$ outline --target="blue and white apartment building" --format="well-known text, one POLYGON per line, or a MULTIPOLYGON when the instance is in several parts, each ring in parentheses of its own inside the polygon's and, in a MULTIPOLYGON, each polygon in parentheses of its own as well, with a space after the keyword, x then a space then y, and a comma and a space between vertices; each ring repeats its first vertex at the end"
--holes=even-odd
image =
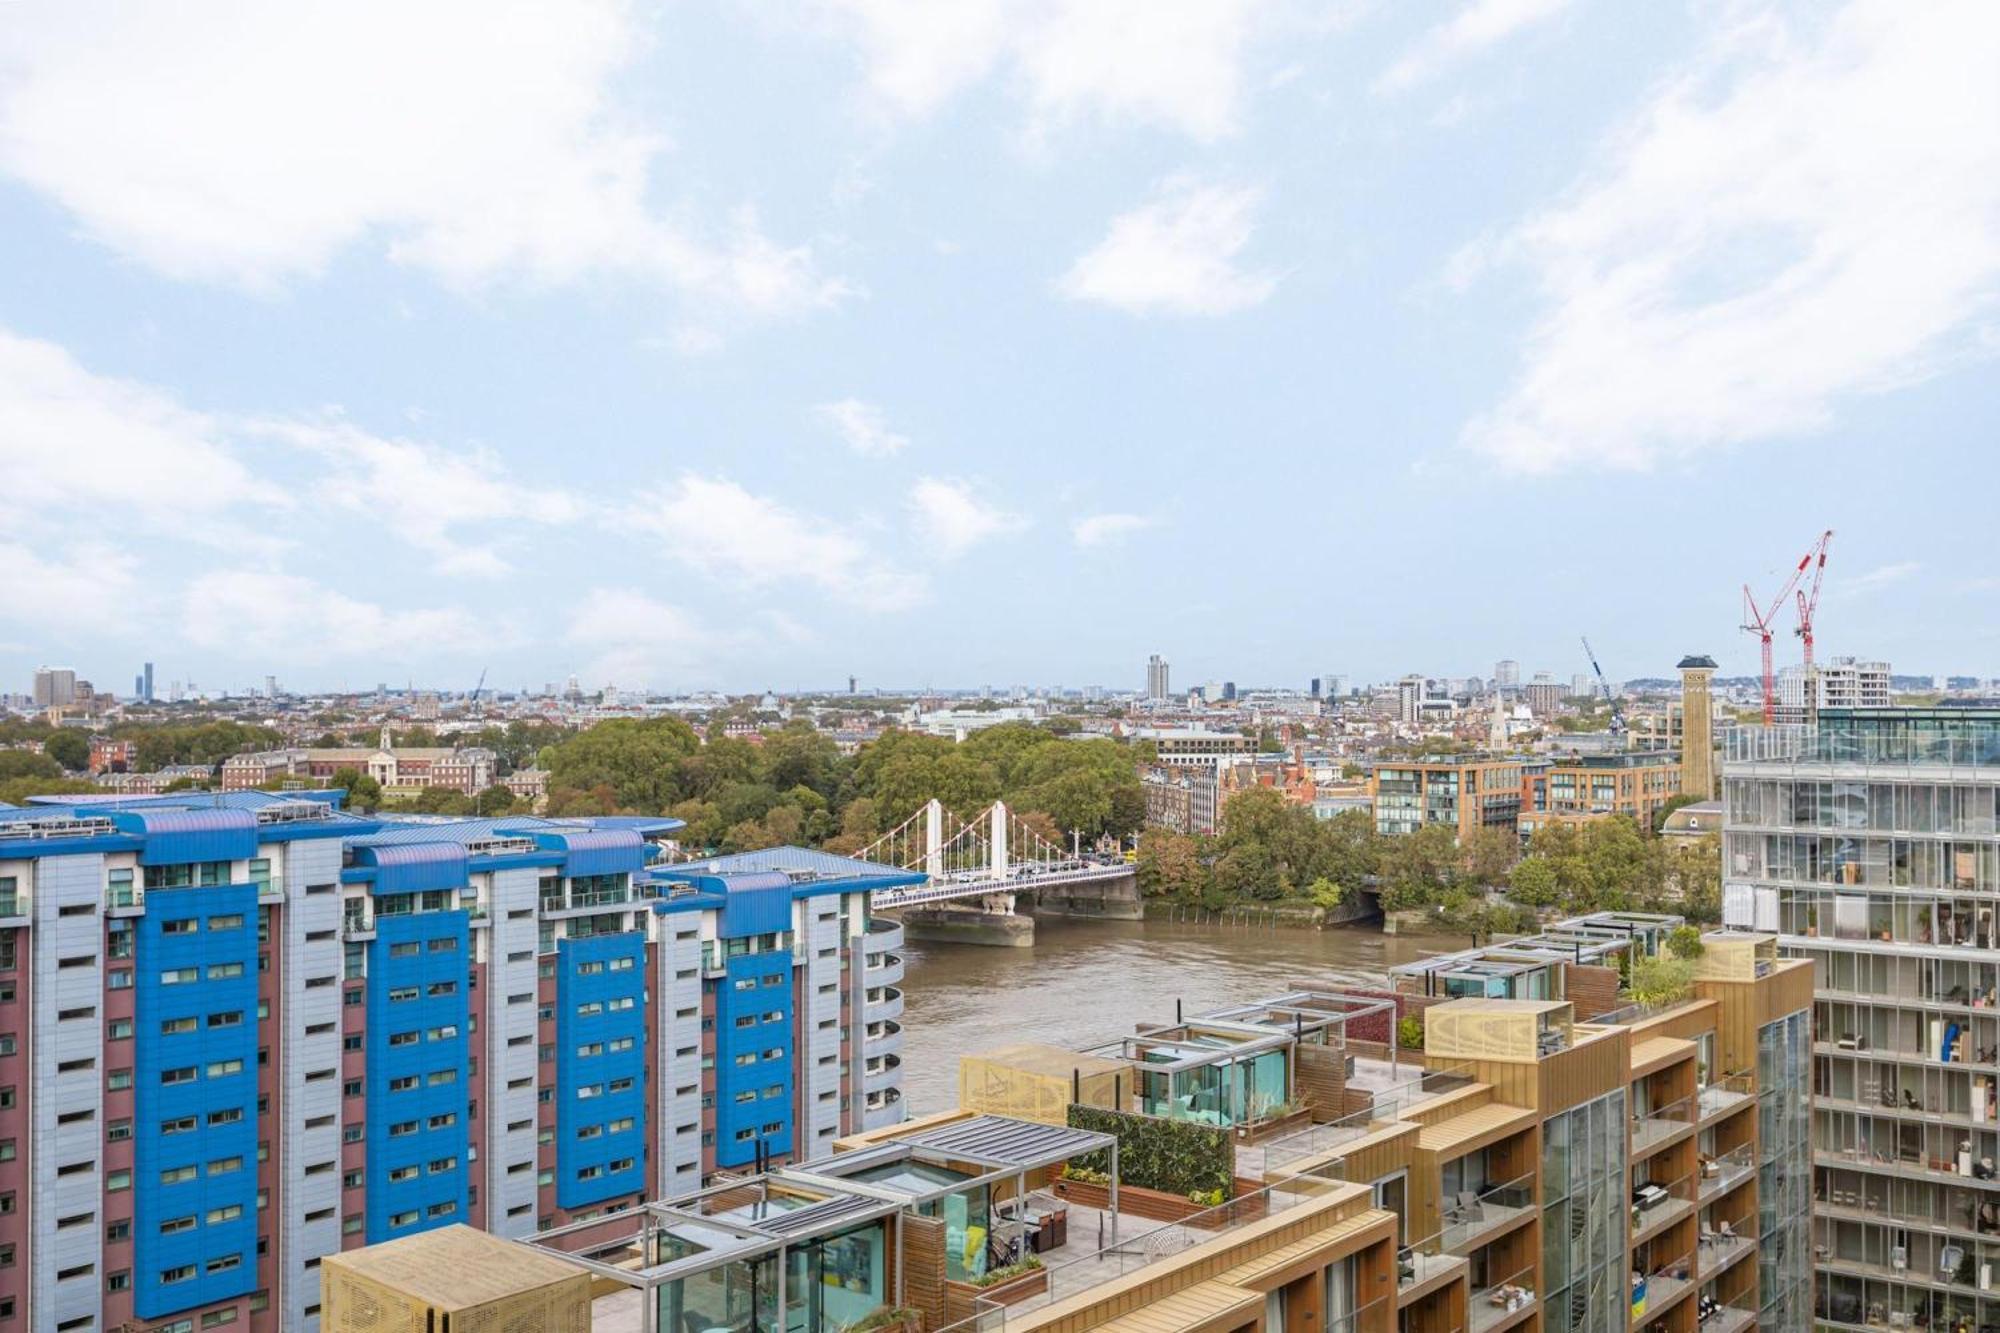
POLYGON ((825 1156, 835 1137, 900 1121, 901 926, 869 917, 868 892, 922 878, 800 848, 670 865, 671 818, 363 818, 340 809, 340 794, 243 792, 124 799, 62 798, 0 811, 0 1333, 316 1329, 321 1256, 457 1221, 519 1238, 633 1203, 694 1191, 712 1174, 825 1156))

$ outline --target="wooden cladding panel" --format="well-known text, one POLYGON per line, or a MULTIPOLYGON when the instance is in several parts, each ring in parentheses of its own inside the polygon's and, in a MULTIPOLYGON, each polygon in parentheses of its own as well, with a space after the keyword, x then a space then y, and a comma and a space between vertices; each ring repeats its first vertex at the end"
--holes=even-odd
POLYGON ((1565 997, 1574 1007, 1575 1021, 1586 1022, 1621 1006, 1619 973, 1617 968, 1594 965, 1567 964, 1564 976, 1565 997))
POLYGON ((1331 1122, 1349 1113, 1346 1083, 1346 1051, 1340 1047, 1301 1045, 1296 1048, 1296 1097, 1309 1105, 1314 1122, 1331 1122))
POLYGON ((1621 1028, 1599 1030, 1566 1050, 1543 1059, 1529 1070, 1539 1075, 1536 1099, 1518 1104, 1537 1106, 1545 1118, 1628 1085, 1630 1035, 1621 1028))
POLYGON ((945 1223, 942 1217, 922 1217, 906 1212, 897 1219, 902 1228, 903 1304, 922 1312, 927 1330, 942 1328, 946 1321, 945 1277, 946 1272, 945 1223))

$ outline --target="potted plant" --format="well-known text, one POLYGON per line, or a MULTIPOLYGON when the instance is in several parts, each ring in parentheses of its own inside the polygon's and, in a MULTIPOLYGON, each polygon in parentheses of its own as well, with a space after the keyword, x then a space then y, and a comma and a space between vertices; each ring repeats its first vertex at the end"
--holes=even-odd
POLYGON ((1807 912, 1806 936, 1811 937, 1818 937, 1818 926, 1817 907, 1809 905, 1807 912))

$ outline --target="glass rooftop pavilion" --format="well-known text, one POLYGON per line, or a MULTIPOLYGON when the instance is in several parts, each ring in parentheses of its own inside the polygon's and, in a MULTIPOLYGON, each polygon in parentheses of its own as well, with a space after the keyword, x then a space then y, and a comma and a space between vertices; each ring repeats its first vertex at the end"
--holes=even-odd
POLYGON ((1499 944, 1436 955, 1390 968, 1391 984, 1401 991, 1453 998, 1565 1000, 1565 965, 1620 966, 1626 957, 1656 955, 1673 929, 1685 923, 1681 916, 1668 914, 1601 912, 1560 922, 1540 933, 1499 944))
MULTIPOLYGON (((1331 993, 1297 992, 1268 1001, 1226 1009, 1087 1049, 1084 1053, 1126 1061, 1135 1066, 1137 1109, 1142 1114, 1227 1128, 1257 1123, 1299 1103, 1301 1047, 1346 1053, 1349 1023, 1371 1019, 1393 1031, 1395 1001, 1331 993)), ((1392 1067, 1396 1058, 1394 1043, 1387 1043, 1387 1058, 1392 1067)))
POLYGON ((789 1168, 713 1185, 691 1196, 629 1209, 542 1233, 526 1242, 584 1265, 596 1277, 627 1289, 596 1300, 593 1328, 629 1333, 834 1333, 903 1304, 912 1282, 970 1282, 1023 1254, 1035 1204, 1033 1190, 1056 1167, 1099 1154, 1109 1165, 1108 1240, 1115 1245, 1118 1232, 1118 1146, 1110 1134, 993 1116, 976 1116, 789 1168))

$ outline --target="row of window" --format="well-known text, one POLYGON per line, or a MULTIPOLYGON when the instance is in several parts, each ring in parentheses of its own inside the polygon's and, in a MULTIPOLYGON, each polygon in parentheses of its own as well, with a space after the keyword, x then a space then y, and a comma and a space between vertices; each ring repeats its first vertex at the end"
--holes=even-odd
POLYGON ((580 1085, 575 1089, 575 1096, 577 1100, 593 1099, 600 1096, 613 1095, 631 1091, 635 1085, 635 1080, 629 1076, 603 1083, 580 1085))
POLYGON ((204 1265, 180 1265, 163 1269, 159 1279, 164 1286, 192 1280, 204 1271, 210 1276, 239 1269, 242 1264, 242 1255, 238 1253, 208 1259, 204 1265))
MULTIPOLYGON (((188 1165, 170 1168, 160 1172, 160 1184, 166 1186, 189 1182, 205 1175, 210 1178, 231 1174, 242 1169, 245 1160, 239 1155, 213 1159, 204 1168, 198 1165, 188 1165)), ((114 1188, 107 1181, 107 1189, 114 1188)))
POLYGON ((392 943, 389 948, 389 958, 402 958, 416 956, 423 948, 432 953, 457 952, 459 945, 457 937, 453 936, 433 938, 423 942, 415 941, 401 941, 392 943))
POLYGON ((457 994, 457 982, 448 980, 429 983, 427 987, 421 988, 415 985, 402 986, 391 988, 387 993, 387 997, 390 1002, 401 1002, 419 999, 420 993, 435 998, 457 994))
MULTIPOLYGON (((457 1211, 457 1201, 447 1200, 429 1205, 422 1213, 430 1219, 434 1220, 454 1215, 457 1211)), ((420 1215, 418 1210, 413 1209, 396 1212, 389 1217, 390 1228, 399 1228, 413 1225, 418 1222, 420 1215)))
MULTIPOLYGON (((162 935, 187 935, 199 933, 203 924, 203 918, 198 917, 164 919, 160 924, 162 935)), ((235 931, 244 928, 245 918, 241 913, 211 914, 206 919, 207 930, 211 933, 235 931)))
MULTIPOLYGON (((163 986, 196 983, 202 979, 202 969, 195 966, 163 970, 159 975, 159 984, 163 986)), ((208 980, 233 979, 243 977, 245 970, 243 964, 238 962, 208 964, 206 974, 208 980)))
POLYGON ((577 1017, 592 1017, 603 1013, 629 1011, 636 1007, 635 997, 615 997, 602 1002, 587 1002, 577 1005, 576 1012, 577 1017))
POLYGON ((607 1042, 591 1042, 580 1044, 576 1052, 578 1058, 587 1058, 609 1053, 616 1053, 632 1050, 635 1045, 635 1039, 630 1037, 611 1039, 607 1042))
POLYGON ((636 959, 630 955, 608 959, 577 963, 575 970, 576 974, 581 976, 633 970, 636 964, 636 959))

